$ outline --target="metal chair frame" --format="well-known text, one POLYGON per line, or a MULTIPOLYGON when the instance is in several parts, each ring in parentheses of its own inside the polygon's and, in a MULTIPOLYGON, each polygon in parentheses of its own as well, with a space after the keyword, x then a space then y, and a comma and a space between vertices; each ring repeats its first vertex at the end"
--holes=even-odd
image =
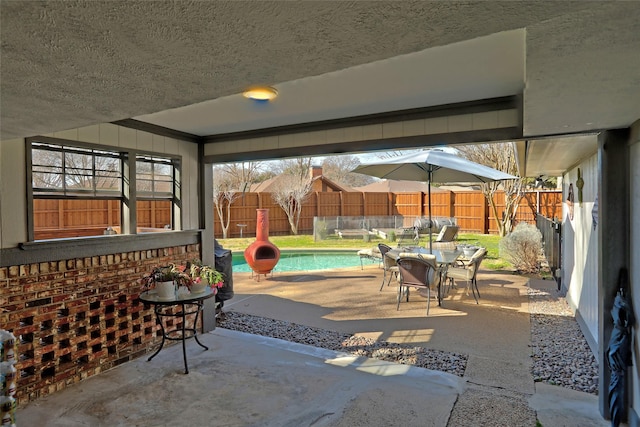
POLYGON ((386 254, 392 249, 390 246, 383 243, 379 243, 378 246, 382 257, 383 269, 383 277, 380 289, 381 292, 386 282, 388 287, 393 277, 397 279, 399 274, 397 264, 395 259, 386 254))
MULTIPOLYGON (((410 287, 427 289, 427 315, 429 314, 431 295, 431 287, 435 285, 436 291, 441 278, 439 269, 434 264, 434 260, 426 259, 419 257, 400 257, 397 261, 400 276, 398 289, 397 302, 397 310, 399 310, 401 300, 404 296, 407 302, 409 301, 410 287)), ((441 295, 438 291, 438 299, 440 304, 441 295)))
POLYGON ((480 294, 477 283, 477 274, 481 263, 486 256, 487 252, 486 248, 479 248, 470 259, 464 267, 453 267, 447 270, 446 276, 449 284, 449 288, 453 287, 455 279, 467 281, 467 294, 470 286, 477 305, 479 302, 480 294))

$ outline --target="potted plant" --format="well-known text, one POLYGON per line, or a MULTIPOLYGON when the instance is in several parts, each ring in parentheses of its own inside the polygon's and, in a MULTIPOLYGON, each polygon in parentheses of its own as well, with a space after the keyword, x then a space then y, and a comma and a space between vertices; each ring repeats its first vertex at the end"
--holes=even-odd
POLYGON ((224 285, 222 273, 207 265, 202 264, 201 260, 195 259, 187 264, 185 270, 188 274, 191 282, 189 288, 192 293, 199 293, 205 290, 206 286, 210 286, 214 289, 220 288, 224 285))
POLYGON ((169 298, 175 296, 176 287, 182 285, 189 286, 190 277, 173 264, 168 264, 170 265, 156 267, 148 274, 141 279, 142 289, 144 291, 156 289, 159 298, 169 298))

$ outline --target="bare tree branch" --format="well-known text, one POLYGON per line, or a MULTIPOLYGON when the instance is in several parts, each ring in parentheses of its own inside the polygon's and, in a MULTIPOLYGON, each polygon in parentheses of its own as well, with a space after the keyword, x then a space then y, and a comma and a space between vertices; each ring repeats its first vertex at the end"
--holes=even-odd
POLYGON ((352 187, 357 187, 366 185, 376 181, 373 177, 357 173, 350 172, 360 164, 360 160, 355 156, 351 155, 341 155, 337 156, 330 156, 325 158, 322 164, 323 171, 323 175, 340 184, 352 187))
POLYGON ((217 168, 228 183, 228 187, 241 192, 248 191, 251 184, 258 182, 260 176, 263 172, 262 170, 263 166, 262 162, 242 162, 240 163, 231 163, 222 165, 217 168))
POLYGON ((281 176, 276 185, 277 187, 275 191, 271 193, 272 199, 285 211, 293 234, 297 236, 300 217, 303 203, 309 195, 312 187, 312 181, 310 175, 303 177, 292 174, 285 174, 281 176))
POLYGON ((280 175, 283 174, 293 175, 294 176, 301 180, 307 178, 310 174, 311 165, 313 164, 313 158, 309 157, 298 157, 300 158, 287 159, 274 163, 273 168, 276 173, 280 175))
POLYGON ((218 168, 214 168, 213 173, 213 200, 216 211, 220 219, 223 234, 223 238, 227 239, 231 216, 230 208, 232 204, 241 194, 236 189, 236 184, 231 177, 218 168))

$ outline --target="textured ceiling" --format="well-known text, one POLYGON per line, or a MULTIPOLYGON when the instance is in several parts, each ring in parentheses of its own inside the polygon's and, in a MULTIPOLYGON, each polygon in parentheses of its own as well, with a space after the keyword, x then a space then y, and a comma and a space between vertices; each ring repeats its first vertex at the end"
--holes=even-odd
POLYGON ((238 94, 138 117, 142 121, 201 136, 366 115, 398 110, 451 104, 472 100, 496 98, 522 93, 524 86, 524 54, 525 32, 521 30, 512 30, 474 39, 403 55, 316 76, 275 84, 280 96, 270 102, 252 102, 238 94))
POLYGON ((202 135, 338 117, 476 99, 506 92, 523 93, 524 135, 548 135, 627 126, 640 117, 640 12, 639 2, 529 1, 410 2, 364 1, 351 2, 75 1, 37 2, 0 0, 1 81, 0 86, 1 139, 28 136, 135 117, 202 135), (257 82, 276 85, 284 96, 267 118, 256 107, 238 106, 240 91, 257 82), (190 124, 176 118, 174 109, 199 103, 209 111, 189 107, 190 124), (367 90, 371 86, 382 88, 377 94, 367 90))

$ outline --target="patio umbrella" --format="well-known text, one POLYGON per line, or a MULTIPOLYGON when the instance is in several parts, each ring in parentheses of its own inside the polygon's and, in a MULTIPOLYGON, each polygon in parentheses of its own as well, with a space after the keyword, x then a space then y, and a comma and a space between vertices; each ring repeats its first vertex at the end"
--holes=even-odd
POLYGON ((437 149, 433 149, 359 165, 352 172, 388 179, 419 181, 428 182, 429 234, 429 249, 432 249, 431 183, 468 183, 487 182, 511 179, 517 179, 517 177, 489 167, 468 160, 459 156, 437 149))

